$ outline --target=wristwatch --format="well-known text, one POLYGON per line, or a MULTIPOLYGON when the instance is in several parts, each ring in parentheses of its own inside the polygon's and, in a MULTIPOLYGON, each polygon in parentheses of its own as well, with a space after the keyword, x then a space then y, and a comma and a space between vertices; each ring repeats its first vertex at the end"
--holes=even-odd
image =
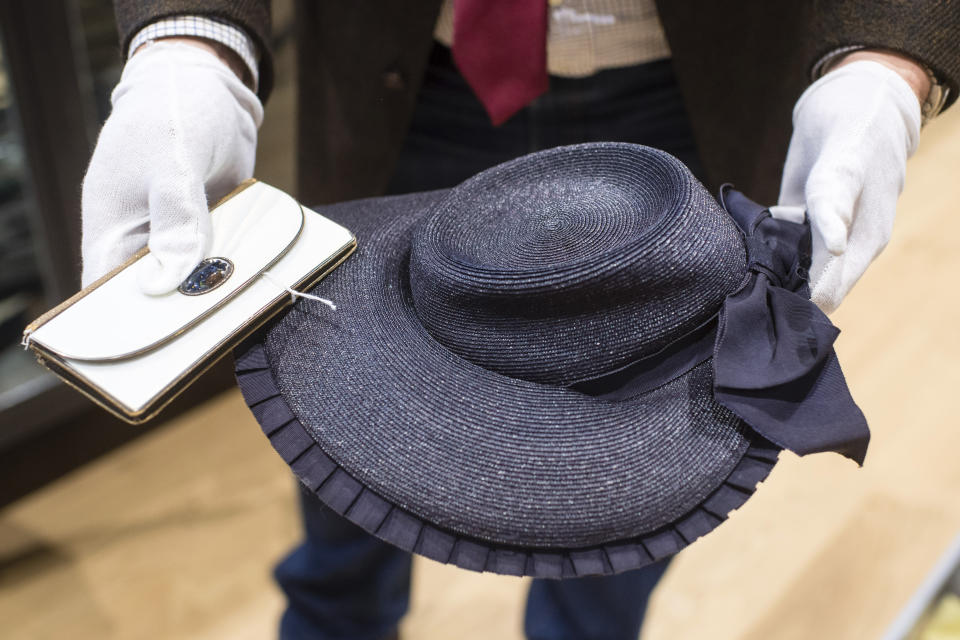
POLYGON ((949 93, 949 88, 940 82, 934 72, 928 67, 920 63, 927 74, 930 84, 930 89, 926 99, 921 106, 921 126, 923 126, 935 117, 943 110, 949 93))

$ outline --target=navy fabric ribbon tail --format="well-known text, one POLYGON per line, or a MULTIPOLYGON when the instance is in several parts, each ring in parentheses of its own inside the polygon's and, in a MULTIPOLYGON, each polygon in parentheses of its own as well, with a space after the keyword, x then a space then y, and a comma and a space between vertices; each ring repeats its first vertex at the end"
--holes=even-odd
POLYGON ((721 312, 714 350, 714 394, 717 401, 745 421, 752 429, 774 443, 801 455, 832 450, 863 464, 870 435, 865 418, 851 396, 832 344, 840 333, 824 313, 811 302, 805 278, 810 254, 810 230, 808 225, 774 219, 767 210, 726 185, 721 190, 721 203, 741 227, 747 251, 748 275, 744 286, 727 297, 721 312))

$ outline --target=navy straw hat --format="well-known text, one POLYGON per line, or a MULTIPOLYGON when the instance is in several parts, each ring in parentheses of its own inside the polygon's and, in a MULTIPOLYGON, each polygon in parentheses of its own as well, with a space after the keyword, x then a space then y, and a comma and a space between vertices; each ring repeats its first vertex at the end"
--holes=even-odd
POLYGON ((551 149, 494 167, 449 190, 349 202, 318 209, 358 235, 358 252, 314 290, 337 303, 337 312, 306 299, 237 352, 236 373, 245 399, 272 443, 303 483, 331 508, 371 533, 406 550, 473 570, 556 578, 621 572, 670 555, 714 528, 750 496, 786 447, 800 454, 833 450, 862 463, 869 435, 863 416, 850 397, 832 346, 838 331, 809 300, 804 278, 810 243, 809 227, 771 218, 768 211, 728 187, 716 202, 680 161, 665 153, 637 145, 601 143, 551 149))

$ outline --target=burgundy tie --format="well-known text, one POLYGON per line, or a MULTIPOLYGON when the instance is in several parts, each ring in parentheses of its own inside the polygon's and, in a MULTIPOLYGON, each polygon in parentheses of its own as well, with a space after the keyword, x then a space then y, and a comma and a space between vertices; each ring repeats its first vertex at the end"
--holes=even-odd
POLYGON ((452 50, 454 59, 460 71, 486 109, 494 125, 500 125, 548 88, 546 61, 547 0, 454 0, 454 32, 452 50))

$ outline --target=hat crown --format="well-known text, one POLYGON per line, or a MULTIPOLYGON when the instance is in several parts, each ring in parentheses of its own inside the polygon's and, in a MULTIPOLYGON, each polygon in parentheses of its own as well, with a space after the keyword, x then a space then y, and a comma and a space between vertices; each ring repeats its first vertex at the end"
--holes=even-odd
POLYGON ((660 350, 718 313, 725 297, 742 283, 746 269, 745 247, 735 223, 680 161, 665 152, 632 144, 604 143, 558 148, 524 157, 478 174, 450 191, 414 232, 410 262, 410 286, 417 315, 434 338, 454 353, 489 370, 542 384, 567 385, 609 372, 660 350))

